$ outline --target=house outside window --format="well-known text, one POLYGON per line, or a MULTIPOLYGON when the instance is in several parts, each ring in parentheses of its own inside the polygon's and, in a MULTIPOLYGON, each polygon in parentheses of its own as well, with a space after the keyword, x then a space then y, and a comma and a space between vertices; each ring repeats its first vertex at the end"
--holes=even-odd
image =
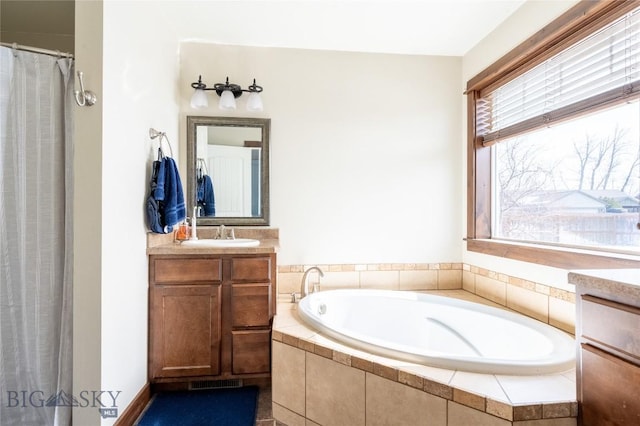
MULTIPOLYGON (((560 262, 556 260, 553 253, 527 250, 533 246, 579 252, 585 250, 609 253, 613 256, 640 255, 640 101, 640 7, 634 9, 632 2, 581 2, 518 48, 469 81, 467 86, 469 128, 467 245, 469 250, 483 252, 570 268, 585 266, 585 258, 564 256, 560 262), (490 243, 502 243, 498 249, 490 243)), ((605 256, 603 263, 610 267, 615 266, 605 256)), ((603 267, 598 262, 590 267, 603 267)))

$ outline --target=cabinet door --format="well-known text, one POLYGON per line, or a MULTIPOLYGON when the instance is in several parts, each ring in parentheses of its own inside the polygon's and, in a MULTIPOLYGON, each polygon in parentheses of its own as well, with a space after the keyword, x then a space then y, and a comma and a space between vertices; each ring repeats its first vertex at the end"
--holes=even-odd
POLYGON ((152 304, 150 327, 150 373, 152 377, 177 377, 211 375, 219 375, 220 367, 220 285, 194 286, 154 286, 151 293, 152 304))
POLYGON ((232 284, 232 328, 261 327, 268 327, 272 316, 271 307, 271 285, 267 283, 265 284, 232 284))
POLYGON ((232 366, 233 374, 266 373, 270 371, 270 330, 254 330, 232 331, 232 342, 233 346, 232 353, 232 366))
POLYGON ((640 367, 625 361, 587 344, 582 344, 581 353, 582 361, 581 394, 581 414, 583 426, 605 426, 612 425, 621 426, 625 425, 634 426, 640 424, 640 367))

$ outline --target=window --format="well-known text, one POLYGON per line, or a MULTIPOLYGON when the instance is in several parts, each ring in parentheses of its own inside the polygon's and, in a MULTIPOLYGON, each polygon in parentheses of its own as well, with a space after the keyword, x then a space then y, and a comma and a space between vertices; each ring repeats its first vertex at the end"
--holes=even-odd
MULTIPOLYGON (((469 101, 469 176, 468 249, 571 268, 585 266, 585 258, 567 258, 568 248, 640 255, 640 198, 640 73, 640 8, 635 9, 627 2, 581 2, 528 41, 469 82, 467 89, 469 101), (562 260, 558 260, 548 246, 563 248, 562 260), (495 242, 502 242, 500 248, 488 248, 495 242)), ((588 259, 588 267, 638 266, 631 260, 625 266, 609 261, 605 255, 600 264, 588 259)))

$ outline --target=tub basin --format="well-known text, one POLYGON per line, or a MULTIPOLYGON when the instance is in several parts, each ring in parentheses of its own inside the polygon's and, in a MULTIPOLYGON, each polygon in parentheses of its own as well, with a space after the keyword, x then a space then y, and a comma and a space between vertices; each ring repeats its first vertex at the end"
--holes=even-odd
POLYGON ((237 247, 254 247, 259 245, 260 241, 255 239, 243 238, 238 238, 234 239, 209 239, 187 240, 182 242, 181 245, 187 247, 209 247, 214 248, 237 247))
POLYGON ((514 312, 462 300, 414 292, 359 289, 361 290, 330 290, 311 294, 300 301, 298 311, 303 321, 320 332, 340 342, 367 352, 406 361, 442 368, 492 374, 531 375, 563 372, 575 367, 575 341, 572 336, 549 325, 514 312))

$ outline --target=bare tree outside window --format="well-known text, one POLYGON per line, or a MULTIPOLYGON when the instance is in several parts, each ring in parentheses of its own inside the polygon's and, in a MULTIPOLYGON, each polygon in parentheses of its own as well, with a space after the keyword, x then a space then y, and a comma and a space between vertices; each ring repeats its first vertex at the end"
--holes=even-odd
POLYGON ((494 203, 494 235, 499 238, 594 247, 615 247, 619 246, 640 247, 640 233, 636 228, 640 211, 640 180, 638 103, 627 104, 552 127, 528 133, 494 145, 495 198, 494 203))

